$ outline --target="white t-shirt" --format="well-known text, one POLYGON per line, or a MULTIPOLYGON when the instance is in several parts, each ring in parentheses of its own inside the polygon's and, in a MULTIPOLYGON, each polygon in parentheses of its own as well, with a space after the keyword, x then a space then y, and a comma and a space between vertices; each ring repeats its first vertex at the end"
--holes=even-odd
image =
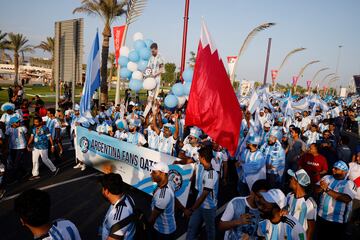
POLYGON ((125 140, 127 139, 127 135, 125 131, 116 130, 115 135, 114 133, 114 138, 116 138, 120 140, 125 140))
POLYGON ((292 193, 288 193, 287 198, 287 209, 289 212, 289 214, 296 218, 299 222, 299 223, 303 225, 305 232, 308 228, 308 220, 312 220, 314 221, 316 220, 317 212, 317 205, 314 200, 310 197, 306 199, 305 198, 305 197, 300 198, 296 198, 294 194, 292 193))
POLYGON ((359 164, 355 162, 351 162, 350 164, 349 162, 349 179, 353 181, 354 182, 357 189, 356 192, 355 199, 360 200, 360 164, 359 164))
POLYGON ((158 151, 171 155, 173 154, 173 151, 177 140, 175 140, 173 136, 171 136, 167 138, 165 137, 163 132, 162 131, 158 137, 159 144, 158 147, 158 151))
POLYGON ((131 143, 135 145, 140 145, 142 146, 147 143, 146 139, 145 139, 144 135, 140 134, 142 133, 137 132, 133 133, 129 132, 126 134, 128 135, 127 140, 127 142, 131 143))
POLYGON ((148 126, 146 129, 148 138, 148 146, 150 149, 157 150, 159 146, 159 137, 156 133, 151 127, 152 126, 148 126))

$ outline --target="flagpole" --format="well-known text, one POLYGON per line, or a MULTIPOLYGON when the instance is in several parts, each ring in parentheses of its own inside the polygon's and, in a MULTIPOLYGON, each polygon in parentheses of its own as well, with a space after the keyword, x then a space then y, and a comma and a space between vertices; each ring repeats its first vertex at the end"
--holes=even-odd
POLYGON ((265 67, 264 78, 263 85, 265 85, 267 80, 269 60, 271 47, 272 38, 270 38, 269 37, 268 42, 267 54, 265 67))
MULTIPOLYGON (((184 71, 185 65, 186 51, 187 39, 188 21, 189 17, 188 16, 189 12, 189 8, 190 0, 186 0, 185 5, 184 22, 183 33, 182 50, 181 62, 180 73, 180 77, 183 71, 184 71)), ((182 81, 183 83, 183 80, 181 76, 182 81)))

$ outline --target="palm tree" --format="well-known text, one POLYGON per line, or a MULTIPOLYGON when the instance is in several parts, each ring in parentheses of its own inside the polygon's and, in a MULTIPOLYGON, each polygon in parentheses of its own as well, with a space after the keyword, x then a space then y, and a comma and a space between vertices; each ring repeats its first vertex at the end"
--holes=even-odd
POLYGON ((111 87, 111 83, 115 67, 115 59, 116 61, 115 53, 111 52, 113 53, 109 53, 108 60, 109 64, 110 62, 109 77, 109 91, 111 87))
POLYGON ((1 62, 3 62, 3 60, 7 57, 9 56, 5 53, 5 49, 7 49, 8 42, 6 38, 7 33, 2 33, 1 29, 0 32, 0 44, 1 58, 1 62))
POLYGON ((109 0, 81 0, 81 6, 74 9, 72 13, 86 13, 89 15, 96 15, 101 18, 104 22, 104 28, 102 33, 103 37, 101 56, 101 88, 100 101, 103 103, 108 101, 107 71, 107 67, 109 51, 109 40, 111 36, 111 25, 114 20, 118 17, 122 15, 126 14, 127 1, 109 0))
POLYGON ((7 49, 12 50, 14 53, 14 60, 15 74, 14 85, 18 85, 18 80, 19 62, 19 53, 24 52, 30 52, 34 51, 32 46, 27 44, 28 40, 25 36, 21 34, 9 33, 8 36, 8 40, 7 49))
POLYGON ((50 91, 54 91, 54 49, 55 39, 52 37, 47 37, 46 41, 42 41, 38 46, 35 47, 41 49, 46 52, 49 52, 51 56, 52 74, 52 78, 50 82, 50 91))

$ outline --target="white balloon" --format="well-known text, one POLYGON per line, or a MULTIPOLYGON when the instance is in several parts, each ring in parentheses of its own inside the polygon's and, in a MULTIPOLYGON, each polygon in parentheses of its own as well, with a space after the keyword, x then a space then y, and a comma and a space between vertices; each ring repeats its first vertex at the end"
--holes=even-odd
POLYGON ((143 34, 140 32, 136 32, 133 36, 133 41, 139 40, 143 40, 143 34))
POLYGON ((156 86, 156 81, 155 79, 150 77, 151 78, 146 78, 143 83, 143 88, 146 90, 153 90, 156 86))
POLYGON ((128 70, 131 70, 129 71, 133 72, 137 71, 137 67, 138 67, 137 63, 131 62, 132 61, 128 62, 127 66, 128 70))
POLYGON ((185 104, 186 98, 185 96, 176 97, 178 98, 178 103, 177 107, 179 108, 183 108, 181 107, 185 104))
POLYGON ((120 56, 123 56, 128 57, 128 55, 130 51, 130 49, 128 47, 124 46, 120 48, 120 56))
POLYGON ((143 80, 143 76, 142 72, 138 71, 134 71, 132 74, 132 78, 134 79, 143 80))

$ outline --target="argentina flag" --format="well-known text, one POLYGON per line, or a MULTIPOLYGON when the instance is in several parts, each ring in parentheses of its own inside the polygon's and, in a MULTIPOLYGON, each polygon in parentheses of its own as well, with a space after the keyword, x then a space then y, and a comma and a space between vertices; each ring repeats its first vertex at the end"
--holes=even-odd
POLYGON ((99 88, 100 84, 100 58, 99 43, 99 39, 98 32, 97 32, 90 52, 86 68, 86 73, 85 82, 82 93, 80 104, 80 114, 83 116, 88 117, 86 116, 91 117, 90 111, 91 107, 90 105, 92 97, 95 91, 99 88))

